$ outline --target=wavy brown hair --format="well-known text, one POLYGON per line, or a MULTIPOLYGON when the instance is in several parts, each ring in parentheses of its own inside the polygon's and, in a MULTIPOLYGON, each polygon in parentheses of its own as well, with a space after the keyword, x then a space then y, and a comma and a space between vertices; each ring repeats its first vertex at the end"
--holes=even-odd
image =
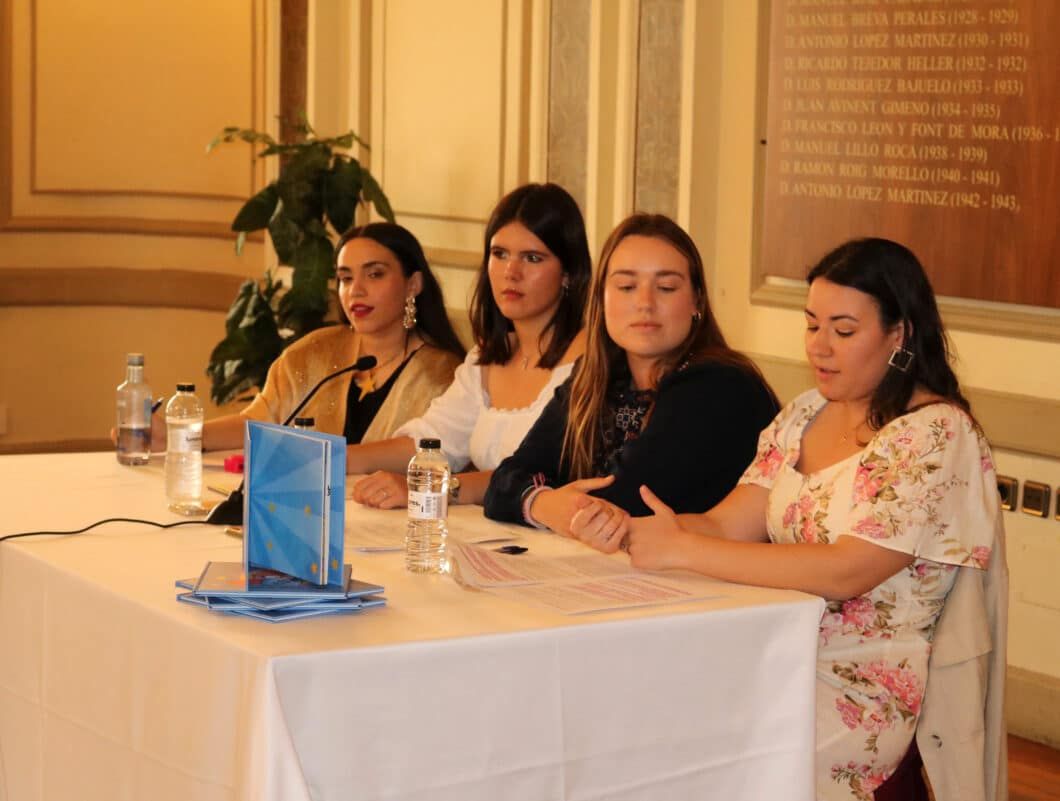
POLYGON ((777 401, 761 373, 751 360, 728 346, 710 307, 702 259, 691 237, 676 223, 664 215, 636 213, 619 223, 604 244, 596 274, 590 288, 586 327, 587 333, 586 351, 572 380, 569 411, 564 437, 561 461, 569 463, 571 479, 590 478, 596 456, 602 445, 602 424, 612 380, 626 356, 625 351, 613 341, 607 332, 604 311, 604 292, 611 259, 617 246, 628 236, 642 236, 663 240, 681 253, 687 261, 690 280, 694 291, 697 314, 684 341, 657 363, 653 383, 655 387, 668 375, 683 365, 709 362, 736 367, 755 376, 777 401))

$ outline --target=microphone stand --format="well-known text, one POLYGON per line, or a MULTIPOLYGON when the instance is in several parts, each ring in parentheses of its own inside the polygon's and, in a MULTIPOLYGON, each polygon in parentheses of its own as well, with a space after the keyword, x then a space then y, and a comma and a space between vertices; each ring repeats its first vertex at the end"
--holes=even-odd
MULTIPOLYGON (((217 525, 242 525, 243 521, 244 495, 245 478, 240 484, 226 499, 215 506, 206 517, 204 522, 217 525)), ((359 358, 355 363, 330 374, 319 381, 287 417, 283 422, 283 426, 288 426, 322 386, 337 377, 347 373, 368 370, 376 366, 377 362, 376 356, 366 355, 359 358)))

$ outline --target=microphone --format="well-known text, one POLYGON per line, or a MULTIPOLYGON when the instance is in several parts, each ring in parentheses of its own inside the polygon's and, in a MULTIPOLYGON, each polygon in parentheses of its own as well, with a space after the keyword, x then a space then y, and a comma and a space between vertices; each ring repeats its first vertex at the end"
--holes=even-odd
MULTIPOLYGON (((243 525, 244 491, 245 479, 226 499, 215 506, 206 517, 204 522, 217 525, 243 525)), ((350 372, 357 372, 371 369, 377 365, 377 358, 369 354, 361 357, 353 364, 327 375, 314 386, 283 422, 282 426, 288 426, 322 386, 337 377, 350 372)))

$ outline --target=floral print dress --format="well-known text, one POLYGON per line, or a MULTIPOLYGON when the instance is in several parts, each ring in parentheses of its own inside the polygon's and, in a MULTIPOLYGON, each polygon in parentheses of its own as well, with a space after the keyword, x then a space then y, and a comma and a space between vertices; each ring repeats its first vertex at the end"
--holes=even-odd
POLYGON ((817 797, 822 801, 871 801, 875 789, 894 771, 912 741, 928 677, 928 661, 935 624, 960 566, 986 569, 993 544, 994 520, 1000 512, 996 478, 988 445, 965 413, 949 403, 932 404, 897 418, 878 431, 863 451, 808 476, 796 471, 803 431, 827 402, 815 389, 797 397, 761 434, 757 456, 740 481, 770 489, 766 524, 771 541, 781 543, 834 543, 840 535, 853 536, 915 557, 912 564, 861 597, 828 603, 820 624, 816 697, 817 797))

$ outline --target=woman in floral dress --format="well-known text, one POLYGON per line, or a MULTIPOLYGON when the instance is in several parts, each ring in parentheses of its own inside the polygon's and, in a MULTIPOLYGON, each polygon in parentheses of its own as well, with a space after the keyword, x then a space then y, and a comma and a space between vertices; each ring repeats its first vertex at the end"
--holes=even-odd
MULTIPOLYGON (((912 742, 925 690, 932 635, 958 567, 987 568, 1000 504, 990 450, 949 365, 946 341, 934 297, 921 265, 910 251, 888 240, 866 239, 847 243, 826 256, 809 274, 806 349, 818 386, 791 402, 761 435, 757 455, 736 489, 704 515, 675 515, 646 488, 641 491, 655 516, 631 520, 627 545, 634 565, 653 569, 686 568, 735 582, 801 590, 823 596, 829 602, 820 625, 817 694, 817 798, 871 801, 875 791, 896 769, 912 742)), ((597 510, 588 505, 571 524, 578 536, 592 544, 597 510)))

